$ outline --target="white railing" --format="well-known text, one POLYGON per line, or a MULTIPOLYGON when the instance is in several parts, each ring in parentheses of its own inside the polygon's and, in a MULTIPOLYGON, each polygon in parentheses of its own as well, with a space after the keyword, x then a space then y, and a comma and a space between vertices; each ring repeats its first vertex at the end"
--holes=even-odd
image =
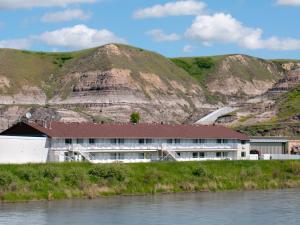
POLYGON ((79 150, 78 153, 82 155, 80 156, 83 156, 88 162, 92 162, 93 163, 95 159, 93 155, 91 153, 87 152, 86 152, 79 150))
POLYGON ((122 150, 160 150, 162 149, 162 145, 166 148, 175 150, 178 149, 203 149, 207 150, 211 149, 216 150, 214 149, 221 150, 232 149, 236 149, 238 148, 238 144, 234 143, 225 143, 221 144, 213 143, 189 144, 181 143, 183 144, 127 144, 112 144, 98 143, 96 144, 74 144, 70 145, 60 144, 54 144, 53 143, 52 148, 58 150, 70 150, 68 149, 81 150, 87 151, 90 150, 122 150))
POLYGON ((296 155, 282 154, 263 154, 261 157, 261 159, 268 160, 300 160, 300 155, 296 155))
POLYGON ((169 157, 174 160, 177 161, 177 155, 176 151, 175 151, 171 148, 169 148, 171 147, 165 144, 162 144, 161 146, 161 150, 167 155, 161 160, 164 160, 169 157))

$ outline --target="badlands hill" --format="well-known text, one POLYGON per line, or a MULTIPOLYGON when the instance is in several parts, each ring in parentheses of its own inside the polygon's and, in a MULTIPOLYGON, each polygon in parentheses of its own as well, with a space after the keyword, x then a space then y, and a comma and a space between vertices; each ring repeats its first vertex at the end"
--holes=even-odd
POLYGON ((8 49, 0 49, 0 130, 24 116, 26 112, 30 111, 35 119, 71 121, 118 122, 127 122, 130 114, 134 111, 140 112, 143 122, 193 123, 206 114, 224 106, 236 107, 236 111, 222 118, 218 122, 241 129, 249 133, 249 127, 262 123, 268 123, 272 121, 277 124, 285 122, 296 122, 299 114, 299 90, 296 85, 289 85, 289 75, 300 76, 299 71, 300 63, 296 61, 284 60, 266 60, 244 55, 232 55, 169 59, 156 53, 125 45, 115 44, 111 44, 103 46, 76 52, 58 53, 33 52, 8 49), (288 85, 287 89, 277 92, 283 86, 288 85))

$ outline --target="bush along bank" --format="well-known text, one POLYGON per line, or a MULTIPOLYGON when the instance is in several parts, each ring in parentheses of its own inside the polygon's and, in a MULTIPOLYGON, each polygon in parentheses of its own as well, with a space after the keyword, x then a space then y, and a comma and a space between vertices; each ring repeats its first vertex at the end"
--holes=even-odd
POLYGON ((155 194, 160 193, 193 192, 199 192, 237 190, 255 190, 268 189, 291 188, 300 187, 300 161, 209 161, 205 162, 169 162, 137 164, 117 164, 95 165, 84 163, 43 164, 17 165, 0 165, 0 201, 4 202, 8 201, 12 202, 23 201, 67 199, 76 198, 96 198, 101 196, 155 194))

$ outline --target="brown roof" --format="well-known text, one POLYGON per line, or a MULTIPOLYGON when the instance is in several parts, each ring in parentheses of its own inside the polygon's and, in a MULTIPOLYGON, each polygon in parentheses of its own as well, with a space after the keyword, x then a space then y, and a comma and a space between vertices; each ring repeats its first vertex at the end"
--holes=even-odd
POLYGON ((52 122, 49 128, 45 128, 35 123, 29 123, 28 125, 51 137, 64 138, 171 138, 202 139, 229 139, 250 140, 247 136, 226 127, 214 125, 209 126, 201 125, 178 125, 156 124, 105 124, 83 123, 72 123, 52 122))

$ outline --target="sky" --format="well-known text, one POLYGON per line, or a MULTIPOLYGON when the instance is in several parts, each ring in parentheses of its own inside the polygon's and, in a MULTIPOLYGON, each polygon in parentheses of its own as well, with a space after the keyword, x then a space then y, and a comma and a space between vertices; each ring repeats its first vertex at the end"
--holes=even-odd
POLYGON ((71 51, 94 47, 110 43, 122 43, 157 52, 169 57, 203 56, 239 53, 265 58, 300 58, 300 31, 299 27, 300 15, 300 0, 185 0, 45 0, 0 0, 0 48, 13 48, 40 51, 71 51))

